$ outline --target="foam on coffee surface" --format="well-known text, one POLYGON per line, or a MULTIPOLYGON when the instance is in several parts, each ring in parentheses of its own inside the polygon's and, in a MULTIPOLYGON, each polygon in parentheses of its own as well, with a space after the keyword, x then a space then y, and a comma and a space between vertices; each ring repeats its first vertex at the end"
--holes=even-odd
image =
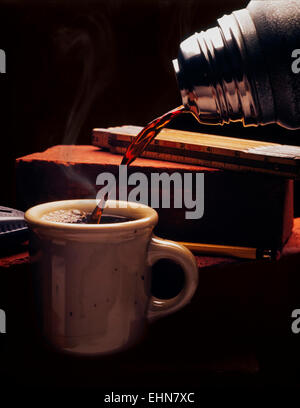
POLYGON ((58 210, 50 212, 44 215, 43 214, 42 220, 55 222, 68 223, 86 223, 89 214, 87 212, 76 209, 71 209, 69 210, 63 209, 59 210, 58 210))
MULTIPOLYGON (((95 222, 91 222, 91 212, 87 212, 76 209, 62 209, 60 210, 56 210, 48 213, 42 216, 42 220, 61 223, 82 224, 95 224, 95 222)), ((107 224, 125 222, 132 221, 132 219, 123 216, 119 216, 103 215, 101 219, 101 224, 107 224)))

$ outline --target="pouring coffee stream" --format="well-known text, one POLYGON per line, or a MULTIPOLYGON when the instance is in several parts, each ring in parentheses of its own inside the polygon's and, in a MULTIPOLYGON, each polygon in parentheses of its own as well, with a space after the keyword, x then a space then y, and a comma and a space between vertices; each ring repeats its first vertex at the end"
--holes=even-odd
MULTIPOLYGON (((182 105, 149 122, 134 139, 128 147, 121 161, 121 165, 125 165, 129 166, 141 154, 164 127, 168 125, 171 120, 180 115, 186 113, 190 113, 199 121, 198 115, 191 110, 182 105)), ((101 220, 102 215, 106 200, 108 199, 108 192, 95 208, 92 213, 90 217, 90 223, 94 223, 99 224, 101 220)))

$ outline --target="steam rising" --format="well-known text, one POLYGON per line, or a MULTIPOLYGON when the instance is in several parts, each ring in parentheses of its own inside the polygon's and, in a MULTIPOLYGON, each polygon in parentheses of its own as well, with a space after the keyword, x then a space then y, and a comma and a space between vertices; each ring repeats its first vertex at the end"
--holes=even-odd
MULTIPOLYGON (((59 28, 56 32, 54 37, 54 41, 59 51, 59 59, 63 64, 67 63, 68 67, 72 63, 71 69, 79 72, 76 93, 67 118, 62 143, 64 145, 76 144, 84 123, 95 99, 100 97, 110 84, 113 78, 113 74, 112 69, 114 65, 113 61, 114 39, 111 27, 109 23, 105 17, 98 14, 95 18, 91 16, 82 16, 71 26, 59 28)), ((66 176, 70 181, 80 185, 84 191, 88 191, 92 194, 95 194, 95 186, 84 176, 80 174, 70 166, 63 166, 64 171, 66 176)), ((70 162, 72 161, 71 153, 64 153, 63 161, 70 162)))
POLYGON ((104 16, 97 16, 97 20, 91 16, 85 16, 76 22, 76 27, 63 27, 57 30, 54 39, 59 48, 61 60, 66 62, 70 61, 77 66, 72 68, 80 71, 80 75, 74 100, 67 118, 63 144, 75 144, 82 128, 83 124, 96 97, 101 95, 109 85, 113 77, 112 67, 114 66, 113 61, 114 57, 112 53, 114 42, 111 26, 104 16))

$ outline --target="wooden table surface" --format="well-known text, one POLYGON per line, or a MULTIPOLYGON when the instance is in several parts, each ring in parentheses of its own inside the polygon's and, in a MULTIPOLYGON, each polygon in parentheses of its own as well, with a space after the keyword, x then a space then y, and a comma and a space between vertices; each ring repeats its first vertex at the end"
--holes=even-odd
POLYGON ((198 389, 204 386, 249 385, 259 386, 271 383, 297 382, 299 377, 298 368, 300 360, 298 349, 300 338, 291 332, 291 311, 300 307, 300 219, 295 219, 293 233, 283 251, 281 258, 276 261, 243 261, 235 259, 212 257, 197 257, 199 268, 199 287, 191 303, 182 310, 151 325, 145 339, 133 349, 110 357, 79 358, 60 354, 53 351, 40 338, 34 315, 33 292, 31 287, 29 258, 25 245, 13 253, 2 254, 0 261, 0 306, 7 314, 7 334, 0 334, 0 381, 8 386, 15 385, 26 387, 46 386, 51 388, 68 387, 94 387, 98 389, 116 389, 120 387, 142 388, 157 387, 184 387, 190 389, 198 389))

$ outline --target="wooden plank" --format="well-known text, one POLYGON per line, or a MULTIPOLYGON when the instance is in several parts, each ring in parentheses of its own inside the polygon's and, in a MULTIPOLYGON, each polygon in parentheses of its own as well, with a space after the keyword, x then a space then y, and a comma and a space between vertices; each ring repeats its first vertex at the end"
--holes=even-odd
MULTIPOLYGON (((249 171, 270 174, 292 178, 300 178, 300 147, 250 140, 192 132, 169 129, 163 129, 154 141, 149 145, 147 149, 141 156, 144 157, 209 167, 239 171, 249 171)), ((113 153, 120 154, 124 154, 127 147, 140 131, 143 127, 133 126, 120 126, 122 127, 102 128, 97 128, 93 130, 93 137, 92 144, 107 149, 113 153)))

